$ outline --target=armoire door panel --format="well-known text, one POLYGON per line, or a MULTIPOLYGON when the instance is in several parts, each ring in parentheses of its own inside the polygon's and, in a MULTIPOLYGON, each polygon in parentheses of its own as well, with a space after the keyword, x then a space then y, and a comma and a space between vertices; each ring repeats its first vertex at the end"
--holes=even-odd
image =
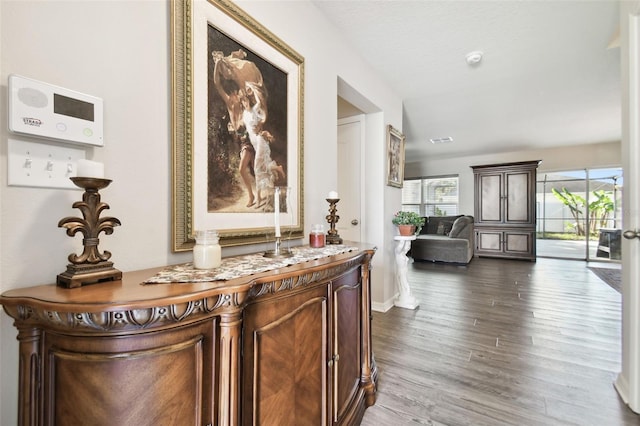
POLYGON ((502 232, 483 232, 477 232, 477 241, 478 249, 482 251, 494 251, 498 252, 502 251, 502 246, 501 242, 502 238, 502 232))
POLYGON ((530 197, 522 195, 529 194, 530 173, 509 173, 505 175, 507 188, 506 193, 506 223, 530 223, 531 219, 530 215, 531 211, 530 197))
POLYGON ((529 253, 531 250, 532 240, 531 242, 532 237, 533 237, 531 233, 514 233, 510 232, 505 234, 505 239, 506 243, 505 247, 505 251, 511 253, 529 253))
POLYGON ((481 201, 479 222, 500 222, 502 219, 501 205, 502 181, 501 175, 488 175, 480 177, 480 186, 482 194, 481 201))

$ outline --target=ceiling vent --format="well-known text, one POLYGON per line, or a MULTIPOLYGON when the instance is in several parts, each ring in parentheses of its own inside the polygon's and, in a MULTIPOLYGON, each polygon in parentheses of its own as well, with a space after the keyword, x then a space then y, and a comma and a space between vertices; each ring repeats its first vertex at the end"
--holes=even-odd
POLYGON ((449 143, 453 142, 453 141, 452 137, 444 137, 442 138, 431 138, 430 141, 433 144, 440 144, 449 143))

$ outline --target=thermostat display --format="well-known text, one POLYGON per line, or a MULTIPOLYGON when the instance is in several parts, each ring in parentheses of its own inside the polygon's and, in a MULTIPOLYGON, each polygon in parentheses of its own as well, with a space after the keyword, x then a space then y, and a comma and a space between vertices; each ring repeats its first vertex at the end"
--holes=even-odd
POLYGON ((54 93, 54 111, 55 113, 77 118, 94 122, 95 107, 93 103, 83 101, 54 93))
POLYGON ((103 103, 102 99, 17 75, 10 75, 8 87, 9 91, 9 130, 13 132, 70 142, 99 146, 103 146, 103 103))

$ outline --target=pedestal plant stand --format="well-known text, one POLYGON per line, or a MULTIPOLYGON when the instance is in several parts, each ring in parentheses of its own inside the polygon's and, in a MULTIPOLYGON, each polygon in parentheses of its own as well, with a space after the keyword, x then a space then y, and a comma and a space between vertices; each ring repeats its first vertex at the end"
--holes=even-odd
POLYGON ((408 309, 416 309, 419 305, 418 300, 413 296, 407 276, 409 259, 406 255, 411 247, 411 242, 417 238, 414 234, 410 236, 398 236, 394 237, 396 244, 395 250, 396 266, 396 272, 395 279, 398 292, 398 296, 394 302, 395 306, 408 309))

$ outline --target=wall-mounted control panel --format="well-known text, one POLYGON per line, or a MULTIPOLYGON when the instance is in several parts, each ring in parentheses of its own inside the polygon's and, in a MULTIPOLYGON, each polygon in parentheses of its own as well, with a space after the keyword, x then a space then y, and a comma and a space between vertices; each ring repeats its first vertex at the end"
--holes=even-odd
POLYGON ((52 139, 67 142, 97 146, 103 146, 103 101, 99 98, 17 75, 11 74, 8 81, 9 115, 9 130, 16 133, 52 139))

